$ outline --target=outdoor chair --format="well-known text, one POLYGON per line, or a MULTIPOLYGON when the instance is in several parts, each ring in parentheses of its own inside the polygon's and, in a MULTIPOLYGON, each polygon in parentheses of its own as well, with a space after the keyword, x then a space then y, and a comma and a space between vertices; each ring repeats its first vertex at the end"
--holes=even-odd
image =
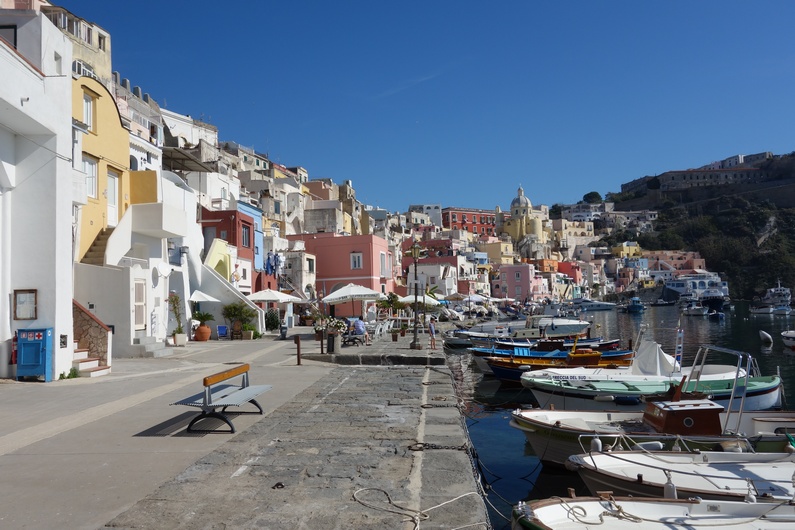
POLYGON ((224 325, 218 325, 217 327, 216 325, 217 331, 217 340, 229 340, 230 338, 228 326, 224 325))

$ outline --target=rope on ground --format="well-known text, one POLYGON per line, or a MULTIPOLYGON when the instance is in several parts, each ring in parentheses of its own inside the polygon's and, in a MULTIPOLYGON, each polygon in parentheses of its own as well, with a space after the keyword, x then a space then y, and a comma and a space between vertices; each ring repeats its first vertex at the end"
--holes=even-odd
MULTIPOLYGON (((419 530, 421 521, 430 519, 428 512, 465 497, 472 495, 477 495, 480 499, 481 495, 477 492, 471 492, 463 494, 444 502, 421 511, 410 510, 395 503, 391 498, 388 492, 379 488, 362 488, 353 492, 353 499, 366 507, 399 515, 406 517, 406 521, 410 520, 413 521, 415 530, 419 530), (377 506, 364 501, 357 495, 367 491, 376 491, 384 494, 388 503, 388 507, 377 506)), ((492 528, 488 522, 478 522, 459 527, 451 530, 461 530, 465 528, 480 527, 488 529, 492 528)))

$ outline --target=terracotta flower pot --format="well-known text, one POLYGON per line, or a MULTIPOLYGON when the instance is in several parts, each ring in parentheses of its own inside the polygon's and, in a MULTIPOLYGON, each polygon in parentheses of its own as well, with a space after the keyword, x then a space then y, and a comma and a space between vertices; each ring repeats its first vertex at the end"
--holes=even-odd
POLYGON ((206 325, 200 325, 195 329, 193 340, 196 341, 206 341, 210 338, 211 330, 210 326, 206 325))
POLYGON ((393 342, 397 342, 398 340, 398 335, 397 333, 393 333, 392 336, 392 340, 393 342))

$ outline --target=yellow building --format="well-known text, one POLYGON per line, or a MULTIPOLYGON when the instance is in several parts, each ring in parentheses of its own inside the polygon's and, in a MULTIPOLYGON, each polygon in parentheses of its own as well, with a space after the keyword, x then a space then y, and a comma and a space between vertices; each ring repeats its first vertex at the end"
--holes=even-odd
POLYGON ((82 260, 95 240, 105 229, 114 227, 130 205, 129 149, 129 131, 124 127, 113 96, 102 83, 93 78, 84 76, 73 80, 73 119, 84 127, 82 139, 82 153, 75 153, 74 157, 81 157, 81 166, 85 174, 87 200, 80 213, 79 242, 76 259, 82 260))

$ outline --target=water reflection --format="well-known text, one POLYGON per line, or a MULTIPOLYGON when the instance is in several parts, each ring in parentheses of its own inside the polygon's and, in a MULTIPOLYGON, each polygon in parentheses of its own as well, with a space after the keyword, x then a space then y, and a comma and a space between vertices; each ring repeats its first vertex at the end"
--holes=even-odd
MULTIPOLYGON (((449 364, 454 373, 460 396, 466 404, 467 424, 489 492, 490 514, 494 528, 507 528, 511 507, 519 501, 568 495, 567 490, 573 487, 578 495, 587 495, 587 490, 577 475, 558 468, 545 468, 531 451, 521 432, 509 426, 510 414, 513 409, 529 406, 533 401, 530 392, 520 387, 503 385, 492 377, 481 375, 467 353, 448 355, 449 364)), ((584 317, 593 323, 592 334, 610 338, 621 338, 623 348, 635 343, 642 326, 645 334, 661 344, 665 351, 672 354, 675 348, 677 328, 684 330, 684 363, 691 362, 701 344, 709 344, 751 353, 758 362, 763 375, 780 374, 786 390, 795 387, 795 352, 784 347, 780 333, 795 326, 795 316, 749 315, 747 303, 737 303, 723 320, 717 321, 704 317, 681 316, 676 306, 649 307, 643 314, 629 314, 612 311, 587 313, 584 317), (764 343, 759 334, 760 329, 770 335, 773 344, 764 343)), ((717 356, 710 362, 737 363, 735 358, 722 359, 717 356)))

